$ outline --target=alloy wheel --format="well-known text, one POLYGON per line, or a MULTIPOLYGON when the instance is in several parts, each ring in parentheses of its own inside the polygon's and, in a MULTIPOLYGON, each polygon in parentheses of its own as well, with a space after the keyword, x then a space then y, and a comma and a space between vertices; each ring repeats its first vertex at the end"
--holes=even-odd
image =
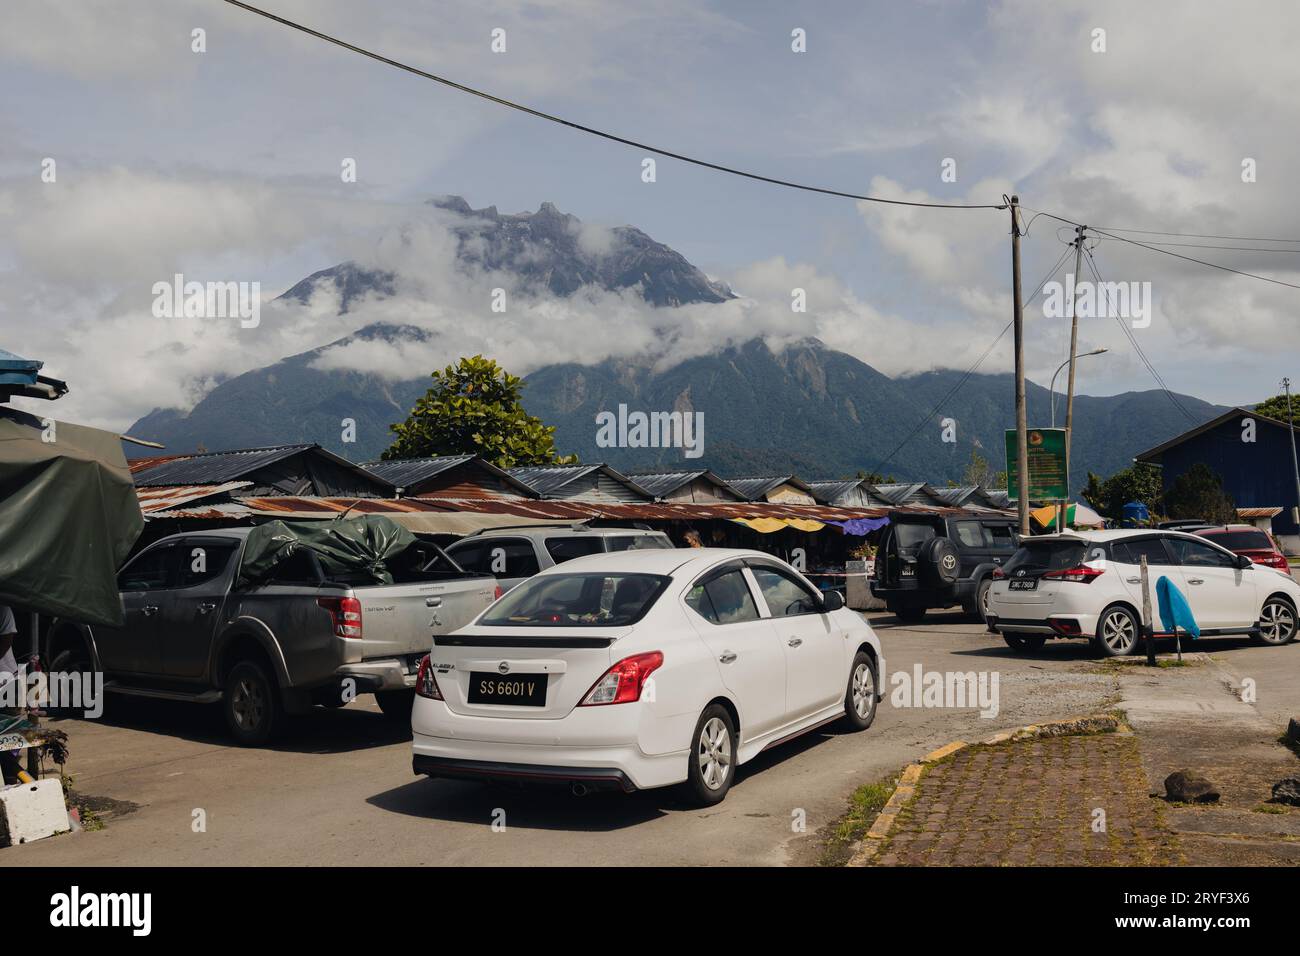
POLYGON ((851 683, 851 702, 854 710, 859 718, 865 720, 870 713, 874 694, 874 679, 870 666, 862 661, 854 670, 851 683))
POLYGON ((240 728, 250 730, 259 726, 262 720, 265 703, 262 688, 250 679, 245 678, 236 685, 231 704, 235 720, 240 728))
POLYGON ((1136 635, 1133 620, 1125 613, 1121 611, 1115 611, 1107 615, 1103 621, 1101 629, 1101 638, 1108 648, 1119 654, 1125 654, 1132 648, 1136 641, 1136 635))
POLYGON ((698 764, 703 781, 710 790, 719 790, 726 781, 731 763, 731 745, 730 736, 724 723, 719 717, 713 717, 705 723, 701 731, 697 751, 698 764))
POLYGON ((1290 606, 1278 599, 1265 604, 1261 612, 1260 627, 1261 638, 1269 644, 1286 644, 1295 633, 1296 623, 1295 613, 1290 606))

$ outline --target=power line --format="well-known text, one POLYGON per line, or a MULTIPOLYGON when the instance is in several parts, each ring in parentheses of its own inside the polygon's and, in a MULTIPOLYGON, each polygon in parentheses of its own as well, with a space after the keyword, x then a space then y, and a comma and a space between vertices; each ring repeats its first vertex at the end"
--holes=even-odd
MULTIPOLYGON (((931 409, 889 454, 873 469, 874 473, 883 475, 883 469, 906 444, 924 427, 931 422, 936 413, 962 388, 984 362, 1014 323, 1014 317, 999 333, 980 357, 964 374, 948 393, 931 409)), ((1040 282, 1035 290, 1023 304, 1021 310, 1023 312, 1058 270, 1069 254, 1071 247, 1067 246, 1051 269, 1040 282)))
POLYGON ((1276 253, 1295 255, 1300 255, 1300 248, 1280 248, 1224 245, 1172 242, 1154 241, 1150 243, 1155 246, 1166 247, 1187 247, 1239 252, 1253 252, 1276 253))
POLYGON ((726 166, 640 142, 571 121, 457 82, 361 47, 238 0, 224 0, 230 4, 300 32, 400 70, 532 116, 620 144, 708 169, 783 187, 861 201, 902 206, 951 209, 1007 209, 1006 204, 969 204, 917 202, 858 194, 779 179, 726 166))
MULTIPOLYGON (((1098 234, 1146 249, 1222 271, 1266 282, 1300 290, 1300 285, 1267 276, 1236 269, 1216 263, 1186 255, 1116 234, 1096 226, 1087 226, 1087 228, 1098 234)), ((1029 209, 1037 215, 1043 215, 1075 227, 1085 225, 1054 213, 1029 209)))
POLYGON ((1103 227, 1112 232, 1128 233, 1185 238, 1200 238, 1239 241, 1252 241, 1290 243, 1300 243, 1300 238, 1247 237, 1226 235, 1173 232, 1107 227, 1103 227))
MULTIPOLYGON (((1114 312, 1113 316, 1134 350, 1160 388, 1172 403, 1194 426, 1202 423, 1186 409, 1174 394, 1143 350, 1121 316, 1114 312)), ((1090 268, 1099 288, 1103 291, 1106 301, 1106 312, 1111 313, 1109 288, 1103 282, 1091 250, 1085 250, 1090 268)))

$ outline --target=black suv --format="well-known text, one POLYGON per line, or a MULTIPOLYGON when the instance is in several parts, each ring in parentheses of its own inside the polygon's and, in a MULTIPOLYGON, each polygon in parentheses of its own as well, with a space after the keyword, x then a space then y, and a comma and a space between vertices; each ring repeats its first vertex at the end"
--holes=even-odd
POLYGON ((960 605, 969 614, 987 617, 986 599, 992 573, 1013 555, 1019 546, 1015 518, 996 515, 952 515, 893 512, 879 544, 870 586, 873 595, 885 601, 889 610, 906 623, 920 622, 928 609, 960 605))

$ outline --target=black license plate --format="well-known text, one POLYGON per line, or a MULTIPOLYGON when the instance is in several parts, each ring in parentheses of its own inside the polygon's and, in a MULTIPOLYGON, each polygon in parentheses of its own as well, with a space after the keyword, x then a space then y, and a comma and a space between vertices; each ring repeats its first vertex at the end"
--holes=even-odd
POLYGON ((510 674, 504 675, 485 672, 471 672, 468 699, 469 704, 489 704, 542 707, 546 702, 547 674, 510 674))
POLYGON ((1014 579, 1009 582, 1009 590, 1016 591, 1032 591, 1037 589, 1037 579, 1027 578, 1025 579, 1014 579))

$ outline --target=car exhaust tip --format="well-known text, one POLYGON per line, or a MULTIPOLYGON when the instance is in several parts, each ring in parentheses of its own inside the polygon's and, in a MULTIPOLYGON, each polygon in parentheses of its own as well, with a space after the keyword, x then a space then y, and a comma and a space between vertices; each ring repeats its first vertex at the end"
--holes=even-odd
POLYGON ((570 784, 571 793, 576 797, 581 797, 585 796, 589 793, 589 789, 584 783, 574 781, 570 784))

